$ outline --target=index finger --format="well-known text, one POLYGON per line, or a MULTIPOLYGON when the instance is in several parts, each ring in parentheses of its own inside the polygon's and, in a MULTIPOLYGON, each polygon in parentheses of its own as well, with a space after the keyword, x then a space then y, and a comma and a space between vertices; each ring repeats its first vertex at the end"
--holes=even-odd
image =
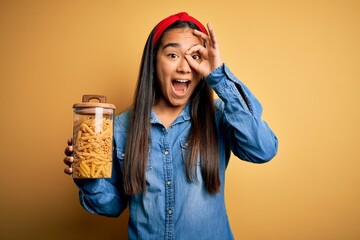
POLYGON ((193 34, 198 37, 199 37, 204 40, 205 46, 208 45, 209 45, 210 37, 206 34, 196 29, 194 29, 193 34))

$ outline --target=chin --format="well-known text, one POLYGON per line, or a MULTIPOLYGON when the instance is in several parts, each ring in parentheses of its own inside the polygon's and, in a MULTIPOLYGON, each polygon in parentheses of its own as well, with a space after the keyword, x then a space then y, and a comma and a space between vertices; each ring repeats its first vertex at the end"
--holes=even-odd
POLYGON ((188 98, 187 100, 179 101, 180 100, 171 101, 170 104, 171 106, 176 108, 177 107, 182 107, 186 105, 188 101, 188 98))

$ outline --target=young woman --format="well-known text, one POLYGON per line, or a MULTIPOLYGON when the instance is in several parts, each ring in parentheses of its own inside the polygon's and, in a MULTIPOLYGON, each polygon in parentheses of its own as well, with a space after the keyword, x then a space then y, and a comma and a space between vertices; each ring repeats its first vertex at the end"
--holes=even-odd
MULTIPOLYGON (((226 211, 224 198, 225 172, 232 151, 240 159, 256 163, 264 163, 273 158, 277 151, 277 138, 265 122, 261 119, 262 109, 261 105, 247 87, 235 77, 221 59, 215 32, 209 23, 207 26, 209 33, 201 23, 186 13, 182 12, 168 17, 160 22, 151 32, 145 46, 132 108, 116 117, 114 124, 114 142, 113 177, 109 179, 74 181, 79 188, 81 205, 90 212, 107 216, 119 216, 127 206, 130 212, 128 233, 130 239, 233 239, 226 211), (212 89, 220 98, 214 101, 212 89)), ((67 165, 65 173, 72 174, 72 145, 71 139, 65 151, 66 155, 64 161, 67 165)))

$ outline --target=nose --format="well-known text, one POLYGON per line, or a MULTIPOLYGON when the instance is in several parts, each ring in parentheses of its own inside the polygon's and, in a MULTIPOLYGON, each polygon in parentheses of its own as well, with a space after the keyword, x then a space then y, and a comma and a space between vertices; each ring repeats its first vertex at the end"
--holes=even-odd
POLYGON ((185 58, 181 58, 178 65, 177 70, 178 72, 185 73, 189 73, 191 72, 191 68, 189 64, 185 58))

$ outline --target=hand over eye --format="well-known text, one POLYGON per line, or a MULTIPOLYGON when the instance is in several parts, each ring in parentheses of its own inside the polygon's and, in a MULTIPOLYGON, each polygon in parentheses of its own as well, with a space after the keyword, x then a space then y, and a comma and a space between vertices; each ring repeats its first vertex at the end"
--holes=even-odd
POLYGON ((207 24, 209 36, 197 30, 194 30, 194 34, 204 40, 204 46, 200 45, 196 45, 192 47, 187 51, 185 56, 191 67, 204 77, 208 76, 212 71, 219 67, 223 63, 220 56, 219 44, 218 43, 215 32, 210 23, 207 24))

